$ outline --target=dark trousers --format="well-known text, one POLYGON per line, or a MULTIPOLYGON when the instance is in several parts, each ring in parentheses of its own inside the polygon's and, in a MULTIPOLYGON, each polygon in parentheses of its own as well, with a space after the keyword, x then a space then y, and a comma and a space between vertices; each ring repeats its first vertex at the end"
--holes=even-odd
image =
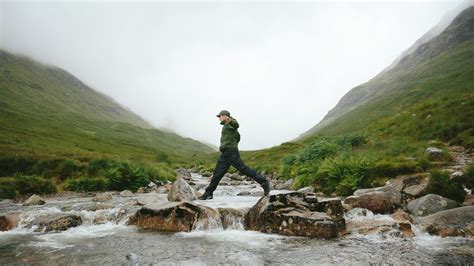
POLYGON ((240 173, 252 178, 261 185, 266 182, 267 182, 266 178, 255 170, 249 167, 241 160, 240 155, 238 149, 226 149, 222 151, 222 152, 216 164, 211 181, 206 190, 207 194, 212 194, 217 187, 219 182, 228 170, 230 166, 234 166, 240 173))

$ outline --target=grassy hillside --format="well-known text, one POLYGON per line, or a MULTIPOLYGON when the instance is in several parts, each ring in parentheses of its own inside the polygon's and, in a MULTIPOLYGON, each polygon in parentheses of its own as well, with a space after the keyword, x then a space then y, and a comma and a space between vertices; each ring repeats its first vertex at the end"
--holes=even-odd
POLYGON ((103 159, 113 162, 126 162, 132 164, 145 164, 152 168, 159 165, 168 172, 168 178, 172 175, 170 165, 174 164, 206 161, 209 153, 214 153, 214 149, 198 141, 154 128, 141 118, 109 97, 90 88, 73 76, 62 69, 44 65, 27 58, 0 51, 0 176, 10 177, 16 174, 45 175, 47 179, 62 180, 71 176, 79 177, 84 174, 91 161, 103 159), (78 170, 78 174, 59 175, 65 165, 78 170))
POLYGON ((474 51, 474 8, 469 8, 463 12, 438 36, 419 47, 412 53, 401 59, 397 66, 375 77, 368 82, 355 88, 344 97, 349 100, 352 96, 354 101, 340 101, 351 106, 338 106, 333 110, 343 110, 341 114, 336 115, 317 126, 315 131, 300 140, 261 151, 246 152, 244 156, 255 167, 268 172, 277 171, 283 178, 297 178, 299 186, 312 185, 327 193, 350 194, 355 188, 379 185, 389 178, 408 173, 430 171, 437 168, 451 159, 447 153, 437 162, 429 161, 424 152, 428 146, 443 147, 450 144, 462 145, 468 148, 474 148, 474 51))

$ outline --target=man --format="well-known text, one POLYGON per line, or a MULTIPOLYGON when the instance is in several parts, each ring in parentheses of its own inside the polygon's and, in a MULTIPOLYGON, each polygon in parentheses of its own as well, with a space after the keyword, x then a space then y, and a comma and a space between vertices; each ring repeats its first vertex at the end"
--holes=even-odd
POLYGON ((253 169, 249 167, 241 160, 238 148, 238 144, 240 140, 240 135, 238 131, 239 125, 236 119, 231 116, 228 110, 223 110, 216 116, 220 119, 220 124, 223 125, 222 130, 219 149, 221 153, 220 157, 217 162, 214 171, 213 176, 210 183, 206 189, 204 194, 198 198, 202 200, 212 199, 214 190, 216 189, 218 184, 231 165, 233 166, 243 174, 252 178, 261 185, 264 190, 264 195, 268 195, 270 190, 268 180, 263 176, 253 169))

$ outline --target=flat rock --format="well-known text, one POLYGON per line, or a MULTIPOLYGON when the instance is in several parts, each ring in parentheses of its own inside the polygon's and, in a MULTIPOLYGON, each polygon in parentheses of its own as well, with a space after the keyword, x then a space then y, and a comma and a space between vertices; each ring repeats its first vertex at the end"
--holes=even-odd
POLYGON ((465 206, 461 207, 442 211, 420 218, 419 222, 424 230, 431 234, 438 235, 442 237, 453 236, 467 236, 474 237, 474 206, 465 206))
POLYGON ((400 206, 402 201, 402 197, 400 192, 394 184, 390 184, 380 187, 361 189, 357 189, 359 190, 354 191, 353 195, 355 196, 359 196, 370 193, 375 192, 381 192, 386 193, 392 203, 396 206, 400 206))
POLYGON ((175 232, 183 231, 188 232, 195 229, 210 229, 222 226, 219 213, 217 210, 189 202, 170 202, 162 204, 145 206, 140 209, 129 219, 128 224, 135 225, 140 228, 175 232))
POLYGON ((50 214, 38 217, 33 221, 33 225, 39 226, 36 231, 40 232, 42 231, 46 232, 53 231, 64 231, 72 227, 78 226, 82 224, 82 218, 77 215, 65 213, 59 213, 55 214, 50 214))
POLYGON ((339 227, 346 224, 339 219, 344 220, 341 202, 337 200, 330 200, 323 202, 318 202, 317 198, 314 193, 289 192, 291 193, 286 193, 271 195, 262 197, 249 211, 246 216, 246 224, 248 229, 259 231, 266 233, 276 233, 284 235, 330 238, 338 236, 339 230, 343 229, 339 227))
POLYGON ((391 213, 394 209, 394 205, 390 197, 387 193, 380 191, 375 191, 363 194, 359 196, 351 196, 347 197, 344 201, 345 204, 349 205, 354 208, 358 207, 367 209, 375 213, 391 213))

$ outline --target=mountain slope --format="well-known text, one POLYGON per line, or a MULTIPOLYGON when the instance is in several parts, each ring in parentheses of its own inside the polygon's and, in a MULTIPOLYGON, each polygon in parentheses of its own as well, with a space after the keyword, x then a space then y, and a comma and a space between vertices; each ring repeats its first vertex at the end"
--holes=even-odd
POLYGON ((406 85, 410 85, 411 80, 403 79, 406 74, 410 72, 417 63, 422 63, 437 56, 463 42, 470 40, 472 37, 472 28, 473 26, 472 15, 474 7, 470 6, 453 19, 446 29, 444 24, 451 19, 447 16, 441 23, 422 37, 413 45, 407 51, 403 53, 401 59, 397 59, 394 63, 369 81, 354 88, 344 95, 335 107, 329 111, 327 115, 319 123, 309 130, 298 137, 298 139, 304 139, 314 134, 326 126, 332 123, 338 118, 360 106, 402 88, 406 85), (443 28, 445 28, 440 34, 435 37, 431 36, 443 28))
POLYGON ((155 160, 159 157, 169 160, 185 162, 194 157, 213 152, 212 148, 197 141, 168 132, 158 130, 137 115, 105 95, 94 90, 64 70, 54 67, 41 64, 30 59, 0 50, 0 141, 1 157, 23 155, 40 157, 62 156, 70 158, 88 157, 93 158, 104 156, 119 159, 142 160, 155 160))
POLYGON ((388 179, 403 174, 433 171, 448 163, 452 158, 446 151, 434 161, 425 152, 430 145, 447 150, 445 145, 461 145, 469 149, 474 149, 474 7, 470 7, 459 14, 445 30, 401 59, 396 66, 378 75, 366 83, 351 90, 329 114, 323 122, 319 124, 303 138, 268 149, 243 153, 243 157, 259 170, 270 172, 277 172, 280 177, 297 179, 297 186, 311 185, 323 192, 350 195, 354 189, 381 185, 388 179))

